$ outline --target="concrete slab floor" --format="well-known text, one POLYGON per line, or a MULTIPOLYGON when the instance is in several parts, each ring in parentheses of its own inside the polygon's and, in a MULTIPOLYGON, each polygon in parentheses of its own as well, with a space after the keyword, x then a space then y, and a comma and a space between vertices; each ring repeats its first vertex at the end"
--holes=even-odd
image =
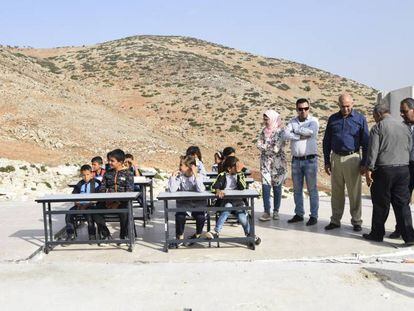
MULTIPOLYGON (((124 246, 119 247, 112 245, 101 247, 90 245, 57 247, 47 255, 40 253, 27 260, 43 244, 43 227, 41 207, 33 203, 9 203, 0 205, 0 217, 2 221, 0 228, 0 305, 7 310, 116 310, 324 310, 392 310, 414 308, 414 264, 402 263, 403 258, 414 258, 414 250, 410 248, 400 248, 402 241, 387 240, 383 243, 371 243, 361 239, 361 233, 354 233, 350 224, 349 208, 345 209, 342 228, 327 233, 323 228, 329 221, 330 211, 329 197, 321 197, 319 224, 307 228, 304 223, 290 225, 286 223, 293 213, 293 199, 283 199, 279 220, 263 223, 256 221, 257 234, 262 237, 262 243, 254 252, 243 245, 222 243, 220 248, 203 244, 171 250, 167 253, 162 252, 163 230, 163 214, 159 207, 154 218, 145 229, 137 222, 138 238, 134 253, 129 253, 124 246)), ((368 232, 372 210, 370 200, 363 199, 364 232, 368 232)), ((222 235, 235 236, 242 234, 242 227, 226 225, 222 235)), ((63 227, 63 217, 53 219, 56 231, 63 227)), ((387 223, 388 232, 393 230, 395 224, 392 212, 387 223)), ((112 233, 117 236, 119 229, 118 224, 111 224, 112 233)), ((86 238, 86 228, 81 228, 79 238, 86 238)), ((191 224, 186 230, 186 235, 192 234, 194 229, 191 224)), ((257 218, 263 210, 258 200, 257 218)), ((174 225, 171 221, 171 234, 174 234, 174 225)))

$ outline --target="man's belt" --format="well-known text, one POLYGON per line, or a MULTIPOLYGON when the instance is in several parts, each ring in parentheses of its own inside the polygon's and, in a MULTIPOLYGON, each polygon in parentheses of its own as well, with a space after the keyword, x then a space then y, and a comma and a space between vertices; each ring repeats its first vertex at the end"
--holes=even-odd
POLYGON ((347 152, 333 152, 336 154, 340 156, 347 156, 351 155, 355 153, 359 153, 359 151, 349 151, 347 152))
POLYGON ((314 154, 312 155, 308 155, 300 157, 294 156, 293 155, 293 159, 298 160, 304 160, 313 159, 318 156, 314 154))

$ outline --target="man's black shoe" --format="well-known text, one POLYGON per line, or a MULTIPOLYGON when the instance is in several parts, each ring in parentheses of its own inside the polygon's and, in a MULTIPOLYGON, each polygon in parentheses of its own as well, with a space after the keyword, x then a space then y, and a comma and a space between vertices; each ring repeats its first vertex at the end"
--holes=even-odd
POLYGON ((381 238, 373 236, 370 232, 370 234, 363 234, 363 238, 367 240, 378 242, 382 242, 384 240, 381 238))
POLYGON ((306 226, 311 226, 317 224, 317 218, 313 217, 310 217, 307 223, 306 222, 306 226))
POLYGON ((339 225, 332 223, 328 224, 330 225, 325 226, 324 230, 325 229, 326 230, 330 230, 338 228, 340 228, 340 225, 339 225))
POLYGON ((353 231, 360 232, 362 229, 361 225, 354 225, 353 227, 353 231))
POLYGON ((391 233, 388 237, 391 239, 398 239, 402 236, 401 235, 399 231, 395 231, 391 233))
POLYGON ((294 217, 292 219, 288 220, 288 223, 292 223, 301 222, 305 219, 303 217, 298 215, 294 215, 294 217))

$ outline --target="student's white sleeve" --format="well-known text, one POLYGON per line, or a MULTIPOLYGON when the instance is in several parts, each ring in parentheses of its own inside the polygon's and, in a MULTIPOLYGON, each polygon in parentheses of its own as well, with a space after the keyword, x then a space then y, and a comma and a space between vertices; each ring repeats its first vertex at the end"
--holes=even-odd
POLYGON ((168 183, 168 191, 171 192, 177 192, 179 188, 180 184, 180 178, 176 176, 171 176, 168 183))
POLYGON ((293 123, 291 122, 289 122, 284 131, 284 139, 287 140, 293 140, 295 141, 300 140, 300 135, 299 135, 294 132, 293 123))
POLYGON ((204 176, 200 175, 198 175, 195 179, 196 186, 196 190, 197 192, 201 192, 205 191, 204 178, 204 176))

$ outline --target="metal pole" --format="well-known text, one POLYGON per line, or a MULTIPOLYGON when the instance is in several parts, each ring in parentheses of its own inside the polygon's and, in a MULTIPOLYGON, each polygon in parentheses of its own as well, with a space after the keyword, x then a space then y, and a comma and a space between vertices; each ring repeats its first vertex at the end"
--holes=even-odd
POLYGON ((143 213, 143 224, 144 228, 146 227, 147 213, 147 205, 146 192, 147 190, 146 185, 143 185, 142 192, 142 197, 143 203, 142 201, 143 213))
POLYGON ((135 237, 133 231, 133 227, 135 224, 133 214, 132 204, 132 200, 129 200, 128 203, 128 219, 129 227, 128 225, 129 242, 129 246, 128 251, 130 252, 134 251, 133 250, 135 239, 135 237))
POLYGON ((253 245, 252 249, 255 250, 255 221, 254 204, 254 199, 255 198, 251 197, 251 219, 252 217, 251 226, 251 236, 253 237, 253 241, 252 245, 253 245))
POLYGON ((49 251, 48 244, 48 234, 47 221, 46 206, 44 202, 42 203, 43 209, 43 216, 44 226, 45 244, 44 251, 47 255, 49 251))
MULTIPOLYGON (((48 214, 49 230, 49 239, 52 243, 54 239, 53 238, 52 220, 52 215, 50 213, 48 214)), ((48 204, 48 212, 52 212, 51 211, 51 204, 50 202, 46 203, 48 204)))
POLYGON ((169 232, 168 215, 168 200, 164 200, 164 215, 165 227, 164 225, 165 233, 165 240, 164 251, 167 252, 168 252, 168 248, 169 232))

